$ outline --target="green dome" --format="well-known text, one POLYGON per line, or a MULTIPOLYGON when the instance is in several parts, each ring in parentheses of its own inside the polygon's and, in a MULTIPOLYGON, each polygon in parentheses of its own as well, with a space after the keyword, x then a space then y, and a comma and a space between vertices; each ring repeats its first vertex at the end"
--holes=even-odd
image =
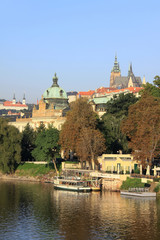
POLYGON ((58 79, 55 72, 55 76, 53 78, 53 82, 52 86, 45 91, 43 95, 43 97, 45 100, 50 99, 68 99, 66 92, 61 88, 59 86, 57 82, 58 82, 58 79))
POLYGON ((59 98, 62 99, 68 99, 66 92, 61 88, 59 87, 52 87, 48 88, 45 92, 44 91, 43 98, 47 100, 48 99, 58 98, 59 100, 59 98))

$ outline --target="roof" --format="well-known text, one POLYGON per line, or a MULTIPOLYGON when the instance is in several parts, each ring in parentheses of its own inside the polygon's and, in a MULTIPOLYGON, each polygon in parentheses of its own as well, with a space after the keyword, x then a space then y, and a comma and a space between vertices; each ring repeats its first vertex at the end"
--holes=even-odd
POLYGON ((90 90, 86 92, 85 91, 83 92, 78 92, 78 95, 86 95, 90 96, 94 93, 96 92, 94 90, 90 90))
MULTIPOLYGON (((118 87, 124 88, 128 86, 129 79, 128 75, 127 77, 120 76, 116 76, 118 77, 115 77, 114 84, 115 85, 118 87)), ((134 75, 132 76, 131 76, 133 83, 136 84, 136 87, 140 87, 142 85, 141 78, 139 77, 135 77, 134 75)))
POLYGON ((56 73, 55 74, 53 78, 53 83, 51 87, 46 90, 45 91, 43 95, 43 98, 47 100, 50 99, 68 99, 66 92, 61 88, 59 87, 58 83, 58 79, 56 73))
POLYGON ((43 98, 46 99, 54 99, 52 98, 58 99, 56 98, 63 99, 68 99, 66 92, 61 88, 56 86, 52 86, 54 87, 51 87, 46 90, 45 91, 43 95, 43 98))
POLYGON ((109 92, 115 90, 116 90, 116 88, 110 87, 101 87, 95 90, 96 93, 102 93, 109 92))
POLYGON ((18 102, 14 104, 13 103, 12 101, 5 101, 3 104, 3 106, 4 106, 8 107, 6 106, 11 107, 27 107, 27 105, 25 104, 21 104, 23 103, 18 102))
POLYGON ((72 92, 67 92, 67 96, 70 96, 75 95, 75 96, 79 93, 75 91, 70 91, 72 92))
POLYGON ((95 104, 103 104, 107 103, 110 99, 109 97, 105 96, 101 97, 97 97, 91 100, 94 101, 95 104))

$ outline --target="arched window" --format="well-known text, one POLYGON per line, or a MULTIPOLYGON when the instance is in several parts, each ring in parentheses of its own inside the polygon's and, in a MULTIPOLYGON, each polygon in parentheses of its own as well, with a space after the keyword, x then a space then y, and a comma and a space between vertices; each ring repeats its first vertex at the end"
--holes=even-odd
POLYGON ((63 90, 60 90, 60 96, 63 96, 63 90))

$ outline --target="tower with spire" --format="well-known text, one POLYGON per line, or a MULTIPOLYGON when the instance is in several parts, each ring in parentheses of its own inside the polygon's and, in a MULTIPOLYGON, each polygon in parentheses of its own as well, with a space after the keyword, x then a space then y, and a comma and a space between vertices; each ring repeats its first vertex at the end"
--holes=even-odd
POLYGON ((12 103, 15 104, 16 104, 16 101, 15 94, 14 92, 12 103))
POLYGON ((129 64, 128 75, 129 76, 121 76, 121 72, 119 66, 119 64, 117 60, 117 56, 115 56, 115 60, 114 65, 111 72, 110 81, 110 87, 116 88, 118 89, 122 89, 130 87, 140 87, 142 86, 142 82, 140 77, 135 76, 132 69, 132 63, 129 64))
POLYGON ((25 105, 26 104, 25 93, 23 96, 22 104, 25 105))
POLYGON ((110 80, 110 87, 113 87, 114 85, 115 78, 121 76, 121 73, 118 61, 117 60, 117 56, 115 53, 115 58, 114 65, 111 71, 110 80))

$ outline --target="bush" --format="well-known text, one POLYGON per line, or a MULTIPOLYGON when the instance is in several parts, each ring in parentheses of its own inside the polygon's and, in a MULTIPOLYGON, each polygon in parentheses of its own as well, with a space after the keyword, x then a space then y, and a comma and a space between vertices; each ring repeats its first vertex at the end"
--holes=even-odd
POLYGON ((145 184, 140 181, 142 180, 137 178, 131 179, 132 178, 127 178, 125 182, 124 180, 121 186, 121 189, 126 190, 128 190, 130 188, 144 188, 145 186, 145 184))
POLYGON ((159 182, 160 180, 160 178, 154 178, 153 181, 155 182, 159 182))
POLYGON ((159 192, 160 190, 160 184, 159 184, 154 188, 154 192, 159 192))

